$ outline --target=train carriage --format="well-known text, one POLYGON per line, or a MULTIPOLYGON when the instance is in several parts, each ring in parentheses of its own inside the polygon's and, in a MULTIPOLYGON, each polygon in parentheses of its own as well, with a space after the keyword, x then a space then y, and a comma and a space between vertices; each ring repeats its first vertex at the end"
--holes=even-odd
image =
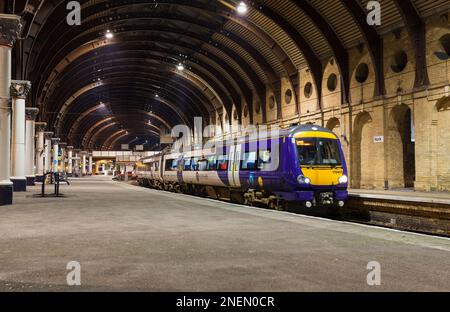
POLYGON ((337 136, 327 129, 311 125, 304 125, 282 130, 273 138, 270 133, 254 138, 247 136, 238 138, 230 142, 216 142, 213 148, 158 156, 160 160, 159 173, 153 177, 162 181, 159 188, 209 196, 215 198, 228 199, 234 202, 249 204, 265 204, 272 208, 282 209, 287 202, 297 202, 309 207, 321 205, 336 205, 343 206, 347 197, 347 169, 341 145, 337 136))

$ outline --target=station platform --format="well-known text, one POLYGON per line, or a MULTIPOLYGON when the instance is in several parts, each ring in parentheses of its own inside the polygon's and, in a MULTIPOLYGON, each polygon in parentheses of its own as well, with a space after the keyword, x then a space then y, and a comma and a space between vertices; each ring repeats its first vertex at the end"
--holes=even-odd
POLYGON ((81 284, 76 290, 123 291, 380 291, 450 291, 450 239, 436 236, 411 233, 379 227, 244 206, 201 198, 152 190, 120 182, 111 181, 111 177, 88 177, 81 179, 73 179, 70 186, 62 185, 61 192, 67 196, 63 198, 33 198, 32 193, 39 193, 39 186, 31 187, 28 192, 16 195, 14 205, 1 207, 0 268, 0 291, 62 291, 75 289, 66 285, 67 265, 69 261, 78 261, 81 266, 81 284), (377 261, 381 266, 381 286, 367 285, 368 262, 377 261))
POLYGON ((351 189, 349 192, 349 199, 346 206, 341 212, 342 217, 347 220, 360 221, 371 224, 380 225, 403 230, 409 230, 424 233, 436 234, 450 237, 450 192, 418 192, 410 189, 392 190, 369 190, 351 189))
POLYGON ((425 192, 415 191, 411 189, 387 190, 378 190, 356 189, 349 189, 349 195, 353 197, 366 198, 372 198, 403 201, 415 202, 420 203, 433 203, 446 205, 450 205, 450 192, 425 192))

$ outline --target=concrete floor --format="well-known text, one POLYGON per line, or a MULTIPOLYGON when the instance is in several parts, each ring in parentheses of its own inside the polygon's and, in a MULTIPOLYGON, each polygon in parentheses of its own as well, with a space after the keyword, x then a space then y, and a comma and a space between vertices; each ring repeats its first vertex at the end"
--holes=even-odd
POLYGON ((96 177, 73 181, 71 186, 61 188, 67 198, 31 198, 31 194, 38 191, 38 186, 24 194, 16 194, 14 206, 0 207, 0 291, 104 290, 189 291, 450 291, 450 240, 446 239, 297 215, 241 206, 176 194, 155 191, 96 177), (81 263, 81 287, 66 286, 67 263, 73 260, 81 263), (368 286, 366 281, 367 265, 371 260, 381 263, 381 286, 368 286))

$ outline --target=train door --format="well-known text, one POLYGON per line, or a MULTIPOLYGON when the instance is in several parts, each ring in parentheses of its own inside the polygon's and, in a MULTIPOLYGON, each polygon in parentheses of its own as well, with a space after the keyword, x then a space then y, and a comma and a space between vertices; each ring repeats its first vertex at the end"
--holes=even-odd
POLYGON ((239 143, 238 145, 235 145, 231 146, 230 151, 229 157, 228 176, 229 182, 231 187, 241 187, 239 175, 240 166, 242 151, 242 147, 239 143))

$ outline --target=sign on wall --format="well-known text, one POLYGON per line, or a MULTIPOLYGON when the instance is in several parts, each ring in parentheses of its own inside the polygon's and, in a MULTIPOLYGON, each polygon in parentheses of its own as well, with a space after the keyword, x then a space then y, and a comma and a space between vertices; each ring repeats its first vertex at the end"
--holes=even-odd
POLYGON ((384 136, 374 136, 373 141, 375 143, 383 143, 384 141, 384 136))
POLYGON ((122 144, 121 147, 122 150, 129 150, 129 145, 127 144, 122 144))

